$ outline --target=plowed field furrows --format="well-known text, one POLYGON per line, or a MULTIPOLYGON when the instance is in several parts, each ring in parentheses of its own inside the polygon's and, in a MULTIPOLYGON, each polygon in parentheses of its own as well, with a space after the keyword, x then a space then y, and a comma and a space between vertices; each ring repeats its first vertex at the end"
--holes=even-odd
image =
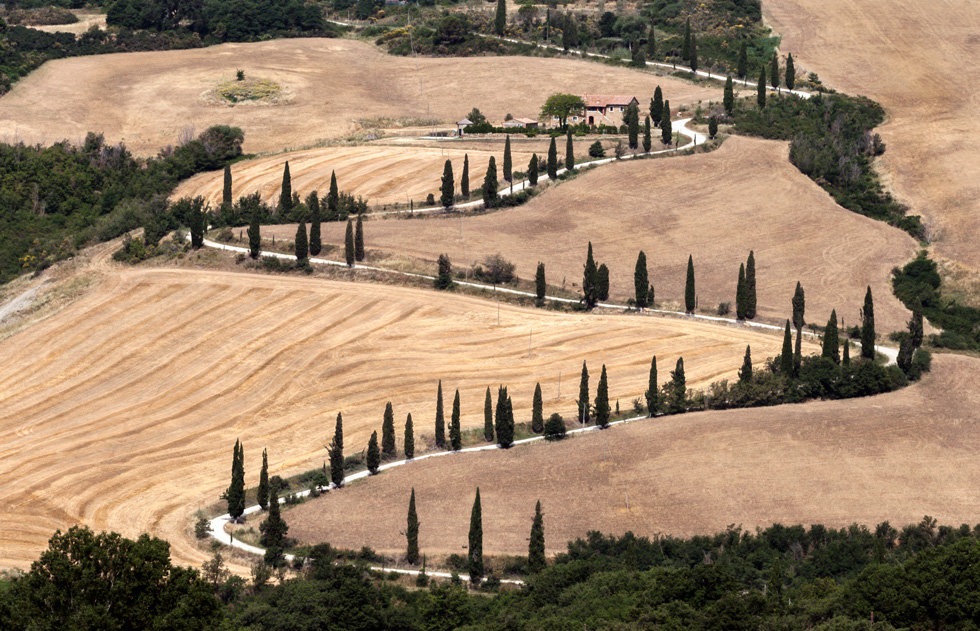
POLYGON ((560 314, 500 305, 485 300, 406 288, 285 277, 182 270, 135 270, 115 273, 88 296, 0 344, 0 532, 0 566, 25 566, 40 553, 54 529, 81 523, 134 536, 145 530, 172 541, 177 559, 196 564, 205 557, 190 541, 193 510, 215 501, 228 482, 229 453, 236 437, 245 443, 247 484, 256 484, 262 448, 268 448, 273 474, 294 474, 322 464, 338 410, 344 412, 347 453, 363 450, 371 430, 379 429, 386 400, 394 402, 400 451, 405 414, 413 413, 417 438, 432 434, 437 381, 443 379, 448 414, 455 389, 461 389, 463 427, 482 426, 484 393, 487 386, 509 385, 519 420, 528 420, 535 381, 542 384, 547 410, 573 416, 582 361, 588 361, 595 387, 602 362, 608 365, 611 397, 626 408, 645 390, 650 357, 658 354, 663 382, 679 355, 685 358, 689 385, 697 387, 735 374, 747 343, 759 359, 779 352, 779 338, 736 328, 657 318, 560 314))
MULTIPOLYGON (((891 293, 889 270, 907 261, 915 252, 916 242, 901 231, 841 208, 823 191, 787 161, 787 144, 732 136, 715 152, 680 158, 632 162, 603 166, 549 191, 523 206, 481 216, 375 221, 365 224, 365 247, 401 252, 434 261, 444 251, 457 266, 497 252, 516 264, 519 277, 533 278, 538 261, 545 262, 549 284, 580 285, 588 241, 593 243, 596 259, 609 265, 612 297, 624 300, 633 295, 633 275, 637 253, 644 249, 658 301, 682 302, 688 253, 693 254, 699 303, 710 308, 734 299, 739 264, 756 251, 759 313, 764 317, 785 318, 791 314, 791 298, 798 279, 805 288, 807 320, 824 325, 834 307, 847 325, 857 325, 866 287, 872 286, 879 330, 902 329, 909 315, 891 293)), ((343 244, 344 224, 322 224, 325 242, 343 244)), ((296 226, 263 226, 263 234, 293 240, 296 226)))
POLYGON ((888 146, 881 162, 890 184, 900 197, 928 219, 940 253, 972 266, 975 272, 980 272, 980 120, 977 116, 980 73, 980 8, 974 0, 938 0, 926 3, 915 0, 887 0, 876 2, 857 0, 769 0, 762 5, 782 38, 781 52, 788 53, 831 86, 852 94, 864 94, 882 103, 890 118, 879 130, 888 146))
POLYGON ((354 548, 366 545, 385 553, 403 554, 405 518, 411 488, 415 489, 420 523, 420 546, 426 554, 464 553, 475 487, 481 489, 484 551, 490 554, 527 554, 527 540, 536 501, 542 501, 547 549, 552 552, 564 551, 566 542, 594 530, 616 534, 691 536, 719 532, 732 523, 750 530, 776 523, 842 527, 856 522, 873 526, 887 519, 895 526, 918 522, 925 513, 947 524, 980 522, 976 490, 980 482, 979 395, 975 386, 980 360, 941 355, 934 360, 934 371, 922 384, 875 398, 695 414, 638 422, 572 438, 561 443, 520 446, 509 450, 436 458, 399 467, 297 507, 284 514, 292 535, 305 542, 327 541, 336 546, 354 548))
POLYGON ((720 98, 721 89, 696 86, 685 81, 584 61, 523 57, 411 58, 388 56, 368 44, 347 39, 284 39, 257 43, 229 44, 194 50, 115 54, 59 60, 47 63, 19 83, 0 100, 0 138, 27 142, 80 141, 88 131, 103 132, 109 142, 124 141, 131 152, 153 155, 163 146, 176 144, 182 132, 191 126, 197 133, 214 124, 238 125, 245 131, 245 152, 263 152, 310 146, 320 140, 340 137, 354 129, 356 120, 378 117, 415 117, 452 123, 476 107, 493 120, 502 120, 505 114, 536 117, 546 98, 554 92, 636 94, 645 105, 659 84, 676 109, 679 104, 720 98), (220 82, 233 79, 238 68, 248 76, 276 80, 293 100, 282 106, 207 106, 200 96, 220 82))

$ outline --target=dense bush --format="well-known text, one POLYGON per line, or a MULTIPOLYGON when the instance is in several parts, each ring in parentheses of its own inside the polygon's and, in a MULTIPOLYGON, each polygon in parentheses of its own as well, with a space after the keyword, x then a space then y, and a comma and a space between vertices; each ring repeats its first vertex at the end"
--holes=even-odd
POLYGON ((980 309, 958 304, 955 300, 944 297, 941 292, 941 280, 936 263, 929 259, 925 251, 921 251, 917 257, 902 268, 893 268, 893 289, 896 295, 908 308, 913 309, 917 304, 921 306, 923 315, 934 325, 943 329, 940 334, 930 336, 928 341, 935 346, 961 350, 980 350, 980 309))

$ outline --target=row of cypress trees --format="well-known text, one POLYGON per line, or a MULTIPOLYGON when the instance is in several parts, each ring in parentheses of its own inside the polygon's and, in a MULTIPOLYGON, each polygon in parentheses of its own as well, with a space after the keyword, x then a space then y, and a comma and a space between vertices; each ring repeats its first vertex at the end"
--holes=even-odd
MULTIPOLYGON (((281 515, 278 495, 279 489, 278 484, 270 484, 268 472, 268 459, 267 450, 263 450, 262 464, 257 492, 257 502, 262 510, 268 510, 268 516, 260 526, 260 542, 266 548, 265 561, 272 565, 278 565, 282 562, 288 526, 281 515)), ((245 512, 244 460, 244 447, 240 440, 236 440, 233 450, 231 480, 228 489, 221 495, 227 502, 228 514, 236 523, 245 512)))

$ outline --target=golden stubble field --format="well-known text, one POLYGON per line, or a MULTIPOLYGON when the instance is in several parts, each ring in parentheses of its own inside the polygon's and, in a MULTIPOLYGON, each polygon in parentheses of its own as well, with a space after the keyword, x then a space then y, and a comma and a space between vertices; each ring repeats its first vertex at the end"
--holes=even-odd
MULTIPOLYGON (((398 252, 434 261, 444 251, 457 266, 498 252, 516 264, 519 277, 533 279, 538 261, 545 262, 549 284, 569 287, 580 285, 588 241, 592 241, 597 259, 610 267, 611 296, 624 300, 633 295, 633 275, 637 253, 644 249, 658 301, 682 302, 688 253, 693 255, 700 306, 710 308, 734 299, 739 264, 752 249, 756 252, 759 316, 782 319, 791 314, 791 298, 798 279, 806 290, 807 320, 823 326, 834 307, 847 325, 857 325, 866 287, 872 286, 878 330, 902 329, 909 315, 890 290, 890 270, 913 257, 917 244, 903 232, 839 207, 826 193, 788 162, 786 143, 731 136, 716 152, 686 157, 629 162, 604 166, 563 184, 520 207, 460 219, 452 216, 372 221, 365 223, 365 247, 398 252)), ((323 224, 323 241, 343 244, 345 224, 323 224)), ((263 235, 293 240, 296 225, 263 226, 263 235)))
POLYGON ((955 356, 936 356, 933 373, 921 383, 894 393, 864 399, 703 413, 637 422, 571 438, 561 443, 518 446, 507 450, 435 458, 399 467, 286 511, 290 534, 305 542, 327 541, 336 546, 358 549, 365 544, 383 553, 403 555, 405 518, 411 488, 416 492, 422 552, 431 555, 464 553, 475 487, 481 489, 484 551, 489 554, 527 554, 527 540, 536 501, 542 501, 547 549, 553 554, 565 550, 565 543, 592 530, 615 534, 692 536, 723 531, 730 523, 751 530, 777 523, 841 527, 854 523, 873 525, 888 520, 895 527, 917 522, 927 513, 943 524, 978 523, 980 516, 976 500, 980 479, 978 415, 980 396, 974 386, 980 360, 955 356))
POLYGON ((287 39, 256 43, 229 44, 194 50, 114 54, 50 61, 19 83, 0 100, 0 139, 30 142, 80 141, 88 131, 103 132, 109 142, 124 141, 131 151, 151 156, 164 146, 176 144, 182 133, 191 128, 197 133, 216 123, 240 126, 245 132, 244 151, 254 153, 312 146, 321 140, 341 137, 355 130, 355 121, 380 117, 438 119, 443 129, 477 107, 492 120, 502 121, 505 115, 536 117, 546 98, 554 92, 635 94, 646 105, 658 84, 673 106, 721 97, 721 89, 696 86, 685 81, 584 61, 524 57, 410 58, 388 56, 367 43, 343 39, 287 39), (218 83, 233 79, 238 68, 248 76, 276 80, 293 99, 281 106, 208 106, 200 96, 218 83))
POLYGON ((256 484, 262 448, 268 448, 272 473, 286 475, 314 468, 324 462, 337 411, 344 412, 347 453, 363 450, 371 431, 380 428, 385 401, 393 401, 400 441, 407 412, 413 413, 418 440, 432 433, 437 381, 443 379, 448 414, 455 389, 461 389, 463 427, 482 427, 485 388, 508 384, 519 420, 528 420, 534 383, 542 384, 547 409, 573 417, 582 362, 588 360, 595 387, 602 362, 608 365, 611 397, 627 409, 645 389, 651 355, 658 354, 663 382, 679 355, 685 358, 689 385, 700 387, 735 374, 748 343, 758 359, 778 353, 780 338, 738 328, 651 317, 573 315, 501 305, 497 324, 497 306, 488 300, 392 286, 227 272, 162 269, 116 271, 82 299, 0 343, 0 507, 0 566, 25 566, 40 553, 54 530, 78 523, 135 536, 144 531, 170 540, 179 561, 199 564, 206 555, 192 543, 192 512, 215 501, 228 482, 229 453, 237 437, 245 443, 247 484, 256 484))

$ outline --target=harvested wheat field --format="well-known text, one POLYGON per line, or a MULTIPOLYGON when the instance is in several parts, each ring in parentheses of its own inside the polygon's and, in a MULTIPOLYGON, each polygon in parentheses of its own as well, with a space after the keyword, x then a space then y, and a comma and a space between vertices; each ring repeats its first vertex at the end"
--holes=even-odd
POLYGON ((251 153, 305 147, 350 133, 358 127, 355 121, 378 118, 439 120, 446 127, 476 107, 493 120, 502 120, 505 114, 536 117, 546 98, 554 92, 595 93, 635 93, 645 104, 659 84, 674 106, 720 97, 721 89, 696 86, 684 81, 585 61, 520 57, 431 58, 415 59, 386 55, 364 42, 342 39, 285 39, 258 43, 229 44, 194 50, 129 53, 74 58, 49 62, 17 84, 0 102, 0 139, 38 142, 82 139, 87 131, 103 132, 109 142, 124 141, 129 149, 144 156, 176 143, 190 126, 198 133, 214 123, 240 126, 245 132, 244 151, 251 153), (247 77, 273 80, 280 85, 290 102, 277 106, 235 105, 206 105, 201 95, 221 82, 234 79, 237 68, 245 71, 247 77))
POLYGON ((379 429, 386 400, 394 402, 400 442, 405 415, 413 412, 418 440, 432 433, 437 381, 442 378, 448 407, 457 388, 461 391, 464 427, 482 426, 484 389, 508 384, 519 417, 529 417, 534 383, 541 382, 549 409, 574 416, 579 373, 585 359, 596 376, 603 361, 608 365, 611 397, 627 408, 645 389, 651 355, 660 357, 664 382, 678 355, 685 358, 689 385, 704 387, 710 381, 734 375, 748 343, 758 359, 778 353, 779 338, 738 328, 648 317, 572 315, 501 305, 497 324, 497 305, 487 300, 400 287, 239 273, 149 269, 116 272, 83 299, 0 343, 0 494, 1 566, 26 566, 42 549, 53 531, 78 522, 132 536, 146 531, 170 540, 181 562, 199 562, 205 555, 189 542, 193 511, 216 500, 227 483, 228 456, 236 437, 245 443, 248 485, 256 483, 262 448, 268 447, 272 472, 291 475, 322 464, 338 410, 344 412, 347 451, 363 450, 371 430, 379 429))
POLYGON ((735 523, 749 530, 774 523, 843 526, 855 523, 874 525, 888 519, 895 526, 918 522, 925 513, 945 524, 980 522, 976 498, 980 479, 978 415, 980 395, 974 386, 980 360, 956 356, 939 356, 934 359, 934 372, 921 383, 894 393, 866 399, 704 413, 636 422, 550 444, 539 443, 510 449, 429 459, 391 470, 292 509, 285 516, 292 535, 304 542, 328 541, 335 546, 358 549, 365 544, 383 553, 404 553, 405 512, 412 487, 416 494, 422 552, 433 555, 461 552, 465 545, 475 487, 481 489, 484 551, 489 554, 527 554, 527 539, 536 500, 542 501, 547 548, 552 552, 564 551, 566 542, 594 530, 615 534, 690 536, 718 532, 735 523))
POLYGON ((977 86, 980 82, 980 11, 975 0, 944 0, 933 2, 890 0, 870 3, 860 0, 768 0, 763 6, 776 30, 783 36, 781 49, 833 87, 854 94, 864 94, 882 103, 890 118, 879 130, 888 147, 881 163, 888 185, 928 221, 939 254, 972 266, 980 274, 980 171, 980 121, 977 117, 977 86))
MULTIPOLYGON (((580 284, 588 240, 592 240, 597 260, 609 265, 612 297, 624 300, 633 295, 633 273, 638 250, 645 251, 658 302, 680 302, 683 298, 687 256, 693 253, 700 306, 711 310, 723 301, 734 302, 738 268, 752 249, 756 252, 759 314, 767 318, 787 318, 791 311, 791 298, 798 279, 805 288, 808 321, 824 325, 834 307, 847 325, 858 324, 866 286, 872 286, 878 330, 902 329, 909 315, 892 294, 889 279, 890 269, 907 261, 915 252, 916 242, 901 231, 843 209, 788 161, 787 144, 732 136, 715 152, 674 159, 646 160, 604 166, 558 186, 522 206, 481 216, 372 221, 365 225, 365 246, 434 260, 445 251, 457 266, 497 252, 516 264, 519 277, 533 278, 538 261, 545 262, 549 284, 569 287, 580 284)), ((323 224, 324 241, 343 244, 344 224, 323 224)), ((263 234, 291 240, 295 234, 295 225, 263 227, 263 234)))

